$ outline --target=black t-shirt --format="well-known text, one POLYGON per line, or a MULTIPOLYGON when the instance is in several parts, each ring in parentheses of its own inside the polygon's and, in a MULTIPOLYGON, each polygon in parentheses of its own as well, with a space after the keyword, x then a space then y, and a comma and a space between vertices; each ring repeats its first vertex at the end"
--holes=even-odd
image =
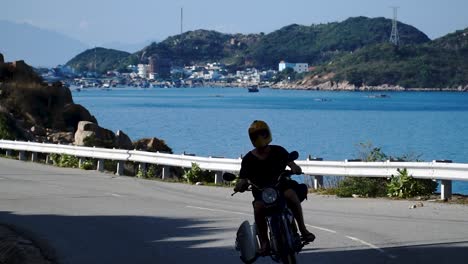
POLYGON ((240 173, 239 178, 244 179, 248 179, 254 184, 261 188, 270 185, 271 183, 275 183, 281 173, 285 170, 288 163, 288 158, 289 154, 287 150, 280 146, 274 145, 270 145, 270 151, 268 157, 264 160, 258 159, 250 150, 242 160, 240 173))

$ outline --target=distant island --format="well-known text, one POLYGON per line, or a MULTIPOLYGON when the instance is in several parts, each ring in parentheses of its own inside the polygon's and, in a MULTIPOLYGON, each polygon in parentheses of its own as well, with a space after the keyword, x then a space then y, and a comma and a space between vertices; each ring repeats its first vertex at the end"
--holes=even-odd
POLYGON ((132 73, 138 73, 140 65, 149 65, 139 77, 149 81, 156 80, 167 82, 177 86, 177 81, 191 86, 208 83, 223 86, 242 86, 256 84, 277 88, 290 89, 331 90, 439 90, 468 91, 468 28, 432 41, 422 32, 412 26, 398 22, 400 41, 398 46, 389 43, 392 21, 384 18, 353 17, 341 22, 305 26, 293 24, 267 34, 225 34, 214 31, 197 30, 170 37, 160 43, 153 43, 137 52, 130 53, 100 48, 91 49, 79 54, 66 64, 80 74, 88 74, 101 75, 110 72, 127 77, 132 73), (308 68, 306 72, 297 72, 292 67, 278 72, 278 63, 282 61, 307 64, 308 68), (251 70, 259 77, 253 80, 252 75, 243 75, 240 82, 238 75, 251 70), (202 74, 193 75, 194 71, 202 74))

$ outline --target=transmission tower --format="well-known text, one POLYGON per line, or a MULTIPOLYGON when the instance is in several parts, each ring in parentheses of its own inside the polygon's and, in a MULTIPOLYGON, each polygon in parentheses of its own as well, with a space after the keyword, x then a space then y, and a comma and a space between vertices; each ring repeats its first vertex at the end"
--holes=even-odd
POLYGON ((400 45, 399 44, 399 38, 397 24, 397 12, 399 7, 390 7, 393 8, 393 15, 392 26, 392 30, 390 38, 390 42, 396 46, 400 45))

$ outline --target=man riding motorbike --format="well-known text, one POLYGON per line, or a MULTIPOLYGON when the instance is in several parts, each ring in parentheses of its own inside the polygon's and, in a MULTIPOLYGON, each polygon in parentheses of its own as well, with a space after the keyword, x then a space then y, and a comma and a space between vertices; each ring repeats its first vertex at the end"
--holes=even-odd
MULTIPOLYGON (((288 157, 289 153, 282 147, 277 145, 270 145, 272 137, 269 127, 264 121, 256 120, 248 128, 249 137, 255 149, 248 152, 242 160, 239 180, 234 189, 237 192, 244 192, 248 187, 249 181, 260 188, 275 182, 288 165, 294 174, 301 174, 302 170, 294 161, 288 161, 288 157)), ((308 231, 305 225, 302 211, 301 202, 306 197, 306 192, 300 192, 299 184, 293 180, 287 180, 281 187, 287 202, 288 206, 293 213, 302 236, 302 240, 306 242, 312 242, 315 238, 314 234, 308 231)), ((255 221, 257 226, 260 243, 259 255, 268 255, 270 250, 269 245, 267 226, 265 215, 265 205, 261 197, 261 193, 257 188, 252 188, 254 213, 255 221)))

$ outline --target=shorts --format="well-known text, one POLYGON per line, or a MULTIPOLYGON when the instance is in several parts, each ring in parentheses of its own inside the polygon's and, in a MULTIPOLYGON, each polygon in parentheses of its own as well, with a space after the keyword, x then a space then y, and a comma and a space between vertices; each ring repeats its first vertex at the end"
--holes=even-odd
MULTIPOLYGON (((285 180, 280 186, 280 191, 284 192, 285 191, 289 189, 293 189, 296 193, 300 201, 301 202, 307 199, 308 189, 308 188, 306 184, 300 184, 294 180, 285 180)), ((252 189, 252 193, 254 197, 254 202, 257 201, 262 200, 262 193, 260 190, 256 189, 252 189)))

